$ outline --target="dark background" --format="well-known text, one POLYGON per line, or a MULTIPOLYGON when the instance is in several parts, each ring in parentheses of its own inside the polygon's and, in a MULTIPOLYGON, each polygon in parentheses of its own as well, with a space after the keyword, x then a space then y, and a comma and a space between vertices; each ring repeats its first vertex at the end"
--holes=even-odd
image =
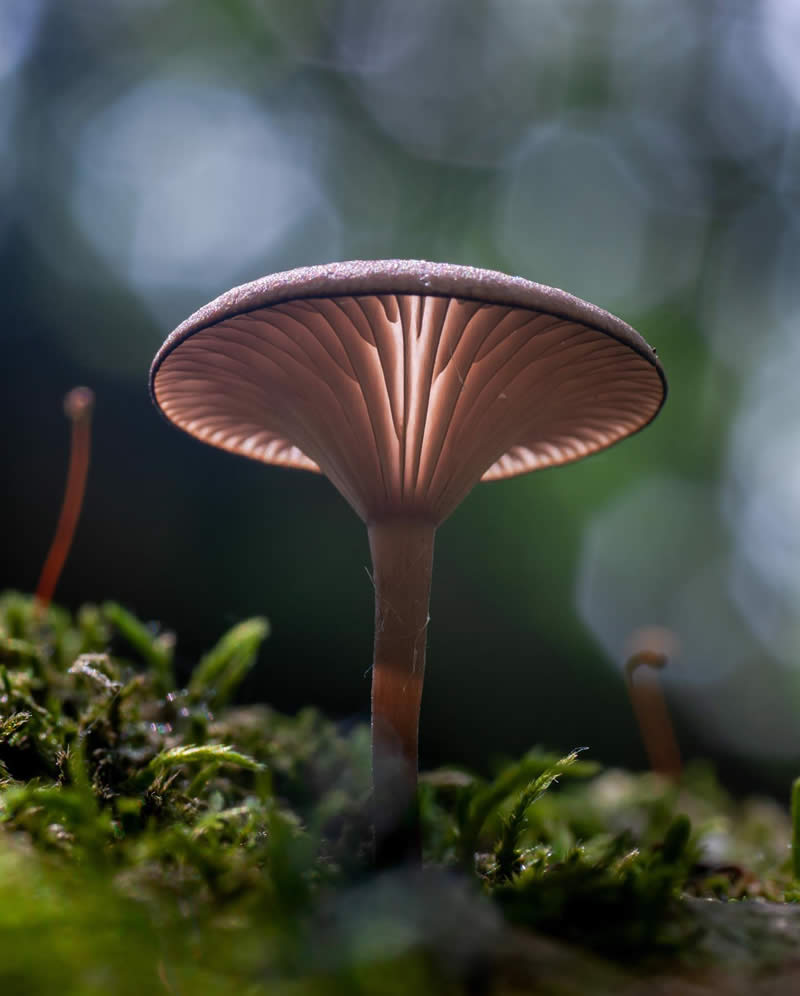
POLYGON ((32 591, 55 525, 66 467, 68 434, 61 397, 74 384, 89 384, 97 394, 93 460, 83 517, 56 599, 70 606, 111 597, 178 633, 181 658, 187 663, 233 622, 249 614, 267 614, 274 630, 246 692, 288 710, 313 702, 341 718, 367 715, 372 609, 365 529, 330 485, 314 475, 263 467, 202 446, 169 427, 151 406, 146 387, 149 362, 167 333, 193 310, 229 287, 273 271, 337 259, 411 256, 495 268, 565 288, 621 315, 657 347, 671 384, 668 405, 651 428, 611 450, 570 467, 478 487, 438 533, 422 738, 423 760, 477 764, 540 742, 559 750, 583 745, 608 763, 645 764, 621 678, 626 642, 643 625, 669 628, 679 649, 664 675, 685 755, 712 755, 738 786, 778 791, 799 768, 800 412, 796 384, 800 323, 800 6, 789 2, 658 0, 313 0, 290 3, 249 0, 6 0, 0 7, 0 188, 2 560, 0 586, 32 591))

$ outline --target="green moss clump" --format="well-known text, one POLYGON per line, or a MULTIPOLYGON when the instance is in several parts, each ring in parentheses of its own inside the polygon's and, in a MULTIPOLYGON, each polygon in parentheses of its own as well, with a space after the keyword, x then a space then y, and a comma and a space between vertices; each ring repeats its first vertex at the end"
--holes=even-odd
POLYGON ((562 758, 537 749, 486 779, 465 771, 443 770, 424 774, 419 788, 426 866, 377 876, 371 869, 369 739, 367 727, 344 730, 310 708, 288 718, 265 706, 230 705, 269 630, 263 618, 236 625, 197 665, 184 688, 176 687, 172 636, 145 625, 118 605, 86 606, 73 617, 55 606, 40 615, 25 595, 0 595, 0 992, 46 994, 141 993, 333 993, 586 992, 590 979, 615 986, 624 960, 657 965, 676 956, 686 966, 709 955, 720 932, 688 897, 795 899, 788 857, 788 816, 775 808, 733 805, 703 767, 689 771, 680 787, 652 777, 605 771, 576 752, 562 758), (542 935, 580 947, 568 959, 542 935), (525 981, 535 963, 536 989, 525 981))

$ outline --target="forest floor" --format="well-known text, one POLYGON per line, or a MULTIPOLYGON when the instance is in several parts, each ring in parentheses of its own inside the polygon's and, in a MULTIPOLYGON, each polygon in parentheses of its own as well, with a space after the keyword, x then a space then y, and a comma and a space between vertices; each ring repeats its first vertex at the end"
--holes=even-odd
POLYGON ((562 758, 539 749, 499 766, 488 779, 455 767, 423 773, 420 786, 424 864, 375 872, 371 859, 369 730, 338 725, 311 708, 289 718, 264 705, 234 705, 235 694, 269 630, 265 619, 244 620, 199 661, 182 688, 174 680, 174 637, 146 626, 119 605, 86 606, 73 616, 55 606, 39 613, 31 598, 10 592, 0 595, 0 992, 28 996, 161 993, 320 996, 344 994, 623 994, 797 993, 800 989, 800 895, 793 876, 789 812, 768 799, 732 800, 706 765, 690 765, 679 781, 603 768, 577 751, 562 758))

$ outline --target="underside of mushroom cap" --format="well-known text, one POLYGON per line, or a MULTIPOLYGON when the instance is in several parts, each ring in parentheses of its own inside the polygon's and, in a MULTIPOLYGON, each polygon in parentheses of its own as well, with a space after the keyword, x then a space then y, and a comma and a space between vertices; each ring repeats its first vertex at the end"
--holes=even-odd
POLYGON ((495 272, 445 264, 395 260, 331 264, 277 274, 231 290, 197 312, 173 332, 157 354, 150 373, 153 398, 169 420, 207 443, 268 463, 324 472, 367 523, 402 514, 441 523, 479 480, 496 479, 574 460, 603 448, 642 428, 656 415, 666 395, 666 380, 653 350, 630 326, 604 311, 559 290, 495 272))

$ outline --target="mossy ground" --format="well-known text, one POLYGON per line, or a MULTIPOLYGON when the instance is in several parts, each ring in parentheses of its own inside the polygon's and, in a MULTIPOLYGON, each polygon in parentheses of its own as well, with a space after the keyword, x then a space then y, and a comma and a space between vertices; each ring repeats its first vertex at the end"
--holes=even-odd
MULTIPOLYGON (((231 701, 267 633, 266 620, 254 619, 235 626, 196 666, 183 688, 173 674, 173 637, 147 627, 118 605, 86 606, 73 617, 54 606, 38 615, 31 598, 10 592, 0 596, 0 992, 12 994, 271 994, 592 992, 624 974, 708 970, 724 933, 690 897, 793 901, 788 814, 771 802, 733 803, 704 766, 690 768, 678 786, 652 776, 603 770, 583 753, 560 758, 539 750, 501 766, 490 780, 453 768, 424 774, 420 791, 425 867, 376 874, 370 864, 368 729, 343 728, 310 709, 288 718, 265 706, 235 706, 231 701)), ((785 947, 764 943, 770 930, 757 930, 753 965, 785 959, 785 947)), ((788 944, 796 944, 800 930, 788 929, 788 944)))

